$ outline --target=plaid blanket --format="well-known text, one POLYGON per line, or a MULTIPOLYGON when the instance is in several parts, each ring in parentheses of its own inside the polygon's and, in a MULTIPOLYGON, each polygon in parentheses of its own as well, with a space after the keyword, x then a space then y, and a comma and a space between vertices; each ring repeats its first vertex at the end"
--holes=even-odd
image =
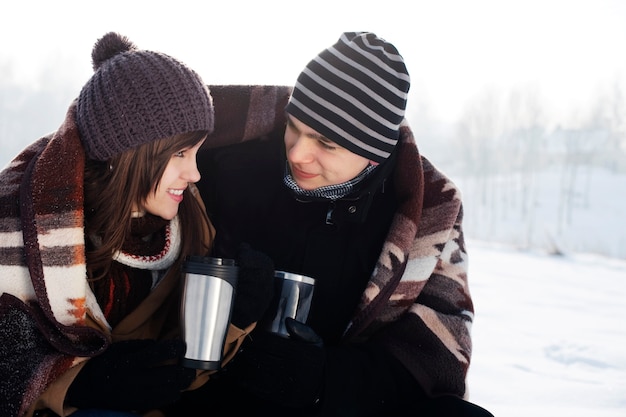
POLYGON ((72 105, 64 122, 58 131, 33 143, 10 162, 0 175, 0 415, 10 417, 23 415, 48 384, 83 357, 93 356, 107 347, 108 339, 105 334, 85 325, 86 313, 88 309, 106 323, 86 280, 85 251, 83 227, 83 181, 84 153, 74 121, 74 109, 72 105))

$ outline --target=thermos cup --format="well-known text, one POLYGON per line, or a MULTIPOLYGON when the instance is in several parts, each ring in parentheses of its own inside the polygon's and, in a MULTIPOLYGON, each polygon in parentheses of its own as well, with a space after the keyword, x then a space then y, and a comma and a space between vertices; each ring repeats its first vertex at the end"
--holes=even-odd
POLYGON ((225 259, 196 256, 192 256, 185 260, 182 267, 184 283, 181 310, 181 321, 183 336, 187 346, 186 352, 182 362, 183 366, 199 369, 210 370, 220 369, 225 341, 229 325, 238 274, 238 269, 233 259, 225 259))
POLYGON ((305 324, 310 310, 315 281, 313 278, 298 274, 282 271, 275 271, 275 294, 264 318, 263 323, 263 328, 268 331, 284 337, 290 337, 285 325, 285 318, 290 317, 305 324))

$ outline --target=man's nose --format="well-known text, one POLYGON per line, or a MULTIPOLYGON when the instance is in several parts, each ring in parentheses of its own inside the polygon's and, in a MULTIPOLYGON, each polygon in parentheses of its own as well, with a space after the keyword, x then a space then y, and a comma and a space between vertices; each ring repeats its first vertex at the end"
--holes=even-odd
POLYGON ((299 135, 293 142, 288 152, 289 160, 293 163, 302 163, 311 162, 314 158, 314 154, 313 150, 314 145, 313 140, 302 135, 299 135))

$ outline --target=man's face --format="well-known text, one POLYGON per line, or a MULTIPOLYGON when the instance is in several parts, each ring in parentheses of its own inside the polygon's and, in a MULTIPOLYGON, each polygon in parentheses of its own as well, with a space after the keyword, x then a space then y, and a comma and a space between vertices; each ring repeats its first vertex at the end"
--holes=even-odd
POLYGON ((340 184, 356 177, 361 171, 367 167, 370 161, 338 145, 292 116, 287 114, 287 125, 284 137, 287 157, 292 176, 300 188, 307 190, 312 190, 324 186, 340 184))

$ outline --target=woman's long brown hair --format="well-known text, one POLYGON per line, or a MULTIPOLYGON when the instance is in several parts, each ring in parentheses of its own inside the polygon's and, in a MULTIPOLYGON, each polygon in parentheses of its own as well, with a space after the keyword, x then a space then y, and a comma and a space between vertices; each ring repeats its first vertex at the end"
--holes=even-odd
MULTIPOLYGON (((129 150, 105 162, 87 160, 85 168, 85 231, 88 244, 86 256, 88 277, 93 280, 101 278, 108 273, 114 253, 121 248, 130 231, 133 207, 142 207, 148 196, 156 191, 164 171, 173 154, 180 151, 194 146, 207 135, 207 131, 196 131, 154 141, 129 150), (91 236, 97 236, 101 241, 100 246, 89 244, 91 236)), ((204 209, 187 188, 179 208, 178 213, 181 229, 181 259, 188 255, 207 255, 214 236, 209 235, 209 241, 205 243, 207 230, 211 233, 210 221, 204 209)))

